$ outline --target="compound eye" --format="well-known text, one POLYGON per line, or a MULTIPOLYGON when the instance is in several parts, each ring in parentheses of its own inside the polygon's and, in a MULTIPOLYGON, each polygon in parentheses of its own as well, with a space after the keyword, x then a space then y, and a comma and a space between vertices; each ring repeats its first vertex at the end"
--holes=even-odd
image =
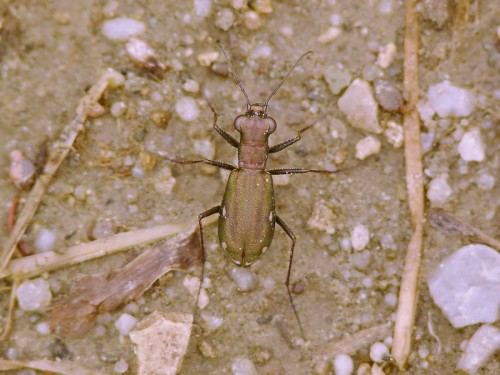
POLYGON ((269 117, 267 119, 269 126, 269 134, 271 134, 276 130, 276 126, 277 126, 276 122, 273 118, 269 117))
POLYGON ((244 121, 248 119, 247 118, 245 115, 240 115, 235 119, 234 123, 234 127, 237 131, 241 133, 241 127, 244 121))

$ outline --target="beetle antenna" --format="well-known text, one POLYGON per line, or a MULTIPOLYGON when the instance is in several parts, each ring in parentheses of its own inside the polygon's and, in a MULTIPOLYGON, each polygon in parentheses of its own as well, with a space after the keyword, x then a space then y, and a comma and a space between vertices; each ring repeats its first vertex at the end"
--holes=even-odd
POLYGON ((227 54, 222 45, 218 42, 217 43, 218 45, 222 51, 230 67, 233 77, 243 93, 246 99, 247 105, 247 111, 250 110, 251 104, 248 96, 244 88, 242 83, 237 74, 227 54))
POLYGON ((270 94, 266 100, 264 106, 265 110, 267 110, 268 104, 271 98, 274 96, 284 83, 295 68, 300 62, 304 57, 314 52, 308 51, 302 55, 288 72, 278 85, 270 94))

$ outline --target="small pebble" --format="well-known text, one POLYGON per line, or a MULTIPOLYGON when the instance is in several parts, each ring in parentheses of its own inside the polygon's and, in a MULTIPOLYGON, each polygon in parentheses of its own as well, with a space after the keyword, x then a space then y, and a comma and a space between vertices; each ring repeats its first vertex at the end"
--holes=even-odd
POLYGON ((193 121, 197 119, 200 113, 200 111, 196 102, 193 98, 187 97, 183 97, 176 101, 175 108, 176 112, 183 121, 189 122, 193 121))
POLYGON ((120 359, 119 361, 115 363, 114 368, 114 372, 120 374, 127 372, 129 367, 127 362, 123 359, 120 359))
POLYGON ((35 241, 35 248, 40 252, 49 252, 54 250, 56 242, 57 237, 55 231, 44 228, 39 232, 35 241))
POLYGON ((354 369, 354 366, 352 358, 349 355, 345 354, 340 354, 334 357, 333 363, 335 372, 335 375, 351 375, 354 369))
POLYGON ((292 37, 294 34, 293 27, 288 25, 280 28, 280 32, 283 36, 288 37, 292 37))
POLYGON ((200 280, 198 277, 186 275, 183 279, 183 285, 194 298, 196 298, 200 285, 200 280))
POLYGON ((337 95, 346 87, 348 86, 351 81, 352 77, 351 73, 346 70, 337 67, 333 65, 334 66, 328 66, 325 70, 323 76, 328 85, 329 89, 332 94, 337 95))
POLYGON ((198 308, 201 310, 205 309, 208 305, 210 301, 209 298, 208 291, 207 293, 206 289, 202 288, 201 290, 200 288, 200 293, 198 299, 198 308))
POLYGON ((368 82, 360 79, 355 79, 349 86, 342 96, 338 101, 338 105, 340 109, 346 116, 351 125, 362 130, 377 133, 383 132, 378 120, 378 106, 373 96, 372 90, 368 82))
POLYGON ((233 375, 258 375, 258 373, 253 363, 253 362, 248 359, 244 358, 237 358, 232 362, 231 366, 231 370, 233 375))
POLYGON ((16 187, 22 190, 28 190, 33 184, 35 180, 36 169, 34 163, 29 159, 24 156, 21 151, 17 150, 13 150, 10 154, 11 163, 9 169, 9 176, 12 181, 16 187))
POLYGON ((272 54, 272 48, 268 45, 262 45, 257 47, 256 47, 252 53, 252 58, 257 59, 262 58, 266 59, 270 57, 272 54))
POLYGON ((480 175, 479 175, 477 179, 476 178, 476 183, 479 188, 483 190, 491 190, 495 185, 495 177, 489 174, 484 173, 480 175))
POLYGON ((125 313, 124 313, 120 315, 120 317, 115 321, 114 326, 117 328, 121 335, 128 335, 136 325, 138 321, 136 318, 129 314, 125 313))
POLYGON ((334 223, 336 220, 336 216, 330 206, 326 201, 321 200, 315 203, 312 214, 307 223, 310 228, 326 231, 329 234, 335 234, 335 228, 334 223))
POLYGON ((380 13, 383 14, 391 14, 393 10, 394 2, 393 0, 381 0, 378 7, 380 13))
POLYGON ((418 356, 422 359, 424 359, 428 357, 430 353, 428 347, 424 345, 419 345, 418 350, 418 356))
POLYGON ((130 38, 126 45, 126 50, 131 60, 140 68, 150 72, 159 78, 163 77, 163 74, 166 68, 166 65, 160 61, 158 56, 154 50, 145 42, 137 38, 130 38))
POLYGON ((448 176, 447 174, 443 174, 431 180, 428 187, 426 195, 427 199, 434 203, 442 203, 446 202, 453 192, 453 191, 447 181, 448 176))
POLYGON ((469 91, 462 88, 453 86, 449 81, 446 80, 428 88, 427 98, 434 109, 441 118, 452 117, 465 117, 470 115, 474 109, 474 95, 469 91))
POLYGON ((221 29, 225 31, 229 30, 233 24, 234 22, 235 17, 233 13, 230 9, 226 8, 223 8, 217 12, 215 20, 215 25, 221 29))
POLYGON ((321 44, 327 44, 331 43, 337 39, 341 34, 342 33, 342 29, 337 27, 332 26, 317 38, 317 41, 321 44))
POLYGON ((182 86, 182 87, 186 92, 195 93, 199 92, 200 87, 197 81, 190 79, 189 78, 182 86))
POLYGON ((208 341, 204 340, 203 340, 199 343, 198 348, 203 356, 207 358, 214 358, 217 356, 213 347, 208 341))
POLYGON ((79 185, 77 186, 76 186, 73 192, 73 196, 77 199, 81 201, 83 201, 86 199, 87 195, 87 190, 84 185, 79 185))
POLYGON ((404 136, 403 127, 395 122, 393 121, 388 121, 386 125, 386 129, 384 130, 384 134, 386 137, 388 142, 397 148, 401 147, 404 141, 404 136))
POLYGON ((389 81, 383 80, 375 80, 374 84, 374 88, 375 98, 379 105, 385 110, 391 112, 399 112, 403 105, 403 99, 401 94, 397 87, 393 83, 389 81))
POLYGON ((494 354, 494 353, 500 349, 500 330, 494 326, 488 325, 483 325, 477 330, 468 342, 463 354, 462 355, 457 366, 458 369, 465 371, 470 374, 475 374, 494 354))
POLYGON ((388 43, 386 46, 382 47, 377 59, 377 65, 384 69, 388 68, 392 63, 396 54, 397 49, 394 43, 388 43))
POLYGON ((101 30, 105 37, 111 40, 121 41, 125 41, 134 36, 137 36, 145 31, 145 27, 144 23, 128 18, 115 18, 104 22, 101 30))
POLYGON ((50 334, 50 328, 48 323, 44 322, 37 324, 36 327, 37 332, 43 335, 47 335, 50 334))
POLYGON ((219 52, 215 51, 209 51, 198 54, 196 58, 199 64, 204 67, 209 67, 212 63, 216 62, 219 56, 219 52))
POLYGON ((362 250, 368 245, 370 238, 370 234, 368 229, 366 226, 359 224, 351 231, 351 242, 353 249, 358 251, 362 250))
POLYGON ((250 270, 246 268, 235 267, 229 270, 229 274, 232 279, 237 285, 238 289, 245 292, 255 289, 257 284, 257 280, 254 274, 250 270))
POLYGON ((202 310, 204 311, 201 311, 200 315, 204 321, 207 327, 208 331, 213 331, 220 327, 223 324, 224 320, 223 318, 218 316, 207 310, 202 310))
POLYGON ((212 6, 212 0, 194 0, 194 4, 195 12, 197 16, 202 18, 206 17, 210 14, 212 6))
POLYGON ((289 185, 290 181, 290 176, 288 175, 275 175, 277 176, 273 176, 273 184, 276 186, 282 186, 289 185))
POLYGON ((390 353, 388 348, 384 343, 380 342, 375 342, 377 343, 372 344, 370 348, 370 358, 375 362, 376 362, 380 363, 385 361, 385 359, 388 355, 390 353))
POLYGON ((253 11, 248 11, 244 13, 243 20, 245 27, 250 30, 255 30, 259 28, 263 25, 263 23, 258 13, 257 13, 253 11))
POLYGON ((21 310, 28 311, 42 311, 49 306, 52 297, 48 280, 41 278, 38 278, 30 280, 26 280, 21 283, 16 293, 18 303, 21 310))
POLYGON ((485 157, 485 146, 482 139, 480 129, 476 127, 470 130, 464 134, 458 145, 457 149, 460 156, 462 160, 467 161, 475 161, 479 162, 484 161, 485 157))
POLYGON ((172 175, 171 169, 166 166, 156 171, 154 182, 154 186, 156 191, 163 196, 171 194, 176 182, 176 180, 172 175))
POLYGON ((126 103, 125 103, 121 101, 117 101, 119 102, 115 102, 111 105, 110 110, 111 115, 115 117, 119 117, 125 114, 127 108, 126 103))
POLYGON ((381 143, 378 139, 371 136, 369 136, 362 139, 356 143, 356 158, 363 160, 369 156, 374 155, 380 152, 381 147, 381 143))
POLYGON ((398 298, 396 294, 394 293, 388 293, 384 295, 384 301, 391 307, 395 307, 397 304, 398 298))

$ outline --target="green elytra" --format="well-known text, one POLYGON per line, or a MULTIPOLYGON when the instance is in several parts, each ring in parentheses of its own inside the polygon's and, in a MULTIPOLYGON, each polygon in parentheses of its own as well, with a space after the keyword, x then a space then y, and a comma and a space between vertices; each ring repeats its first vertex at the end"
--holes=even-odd
MULTIPOLYGON (((285 282, 290 302, 303 337, 303 330, 289 287, 296 238, 292 230, 275 212, 274 192, 272 176, 285 174, 316 173, 336 173, 340 170, 335 171, 299 168, 285 168, 266 170, 266 163, 269 154, 278 152, 301 140, 301 133, 310 128, 310 125, 298 131, 295 137, 270 147, 268 138, 276 129, 277 125, 275 120, 266 114, 269 102, 299 63, 310 51, 303 54, 267 98, 264 103, 251 104, 248 96, 234 68, 223 47, 219 45, 230 67, 235 80, 246 98, 247 106, 246 113, 237 117, 234 122, 234 129, 240 133, 239 141, 216 124, 218 116, 213 107, 214 118, 213 127, 230 145, 238 149, 238 167, 221 161, 204 159, 198 160, 180 160, 165 158, 175 163, 186 164, 204 163, 231 171, 226 187, 222 203, 205 211, 199 215, 199 223, 204 266, 205 260, 204 240, 202 219, 215 214, 219 214, 218 227, 219 242, 228 256, 237 266, 246 267, 257 261, 270 247, 273 237, 276 222, 292 241, 289 256, 289 265, 285 282)), ((203 266, 201 279, 203 280, 204 270, 203 266)))

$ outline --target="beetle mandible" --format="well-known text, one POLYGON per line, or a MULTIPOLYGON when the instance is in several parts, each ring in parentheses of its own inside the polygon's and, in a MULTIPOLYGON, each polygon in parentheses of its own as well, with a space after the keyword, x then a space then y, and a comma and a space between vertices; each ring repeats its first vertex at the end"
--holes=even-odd
POLYGON ((200 230, 203 263, 201 281, 204 275, 205 253, 202 219, 219 213, 218 228, 219 242, 228 256, 237 266, 248 267, 257 261, 270 247, 274 234, 275 224, 278 224, 292 241, 289 256, 289 264, 285 283, 293 311, 303 336, 303 329, 290 290, 290 281, 296 237, 291 229, 280 216, 276 215, 274 198, 273 175, 309 173, 336 173, 341 170, 326 170, 299 168, 283 168, 266 170, 268 155, 281 151, 299 141, 303 132, 313 125, 307 126, 297 132, 297 136, 270 147, 268 140, 270 135, 275 132, 277 125, 276 121, 267 115, 270 100, 277 92, 300 61, 312 51, 304 53, 297 61, 263 103, 252 104, 232 64, 223 47, 219 44, 231 70, 233 76, 246 99, 246 113, 235 118, 234 127, 240 134, 239 141, 226 131, 217 125, 218 115, 211 106, 214 116, 213 127, 221 137, 238 150, 238 167, 221 161, 204 159, 196 160, 180 160, 164 157, 169 161, 181 164, 203 163, 231 171, 227 183, 222 203, 201 213, 198 218, 200 230))

